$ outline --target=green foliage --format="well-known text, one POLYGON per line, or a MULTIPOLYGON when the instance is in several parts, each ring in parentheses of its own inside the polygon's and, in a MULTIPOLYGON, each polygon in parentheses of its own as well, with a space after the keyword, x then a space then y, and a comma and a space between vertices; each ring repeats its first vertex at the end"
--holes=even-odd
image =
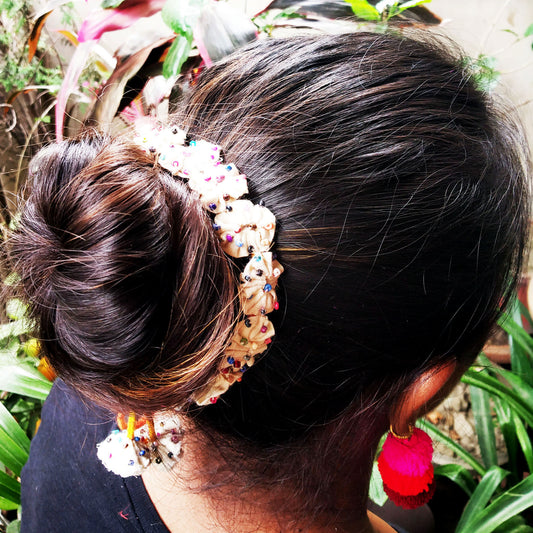
POLYGON ((466 372, 462 379, 470 388, 477 435, 483 459, 483 466, 479 463, 465 450, 426 422, 422 423, 432 437, 448 446, 480 476, 479 482, 471 493, 473 486, 463 470, 438 467, 436 471, 437 475, 444 475, 456 482, 470 496, 455 533, 489 533, 493 531, 510 532, 533 532, 533 528, 527 525, 520 513, 533 506, 533 476, 524 477, 524 471, 533 472, 533 449, 530 432, 533 427, 533 340, 522 326, 522 315, 530 322, 529 313, 516 300, 508 312, 502 317, 499 323, 509 334, 511 353, 511 370, 507 370, 492 362, 482 354, 478 357, 478 363, 466 372), (509 459, 505 470, 497 466, 495 433, 497 426, 502 431, 509 459))
MULTIPOLYGON (((42 403, 50 391, 52 383, 41 374, 36 366, 38 360, 27 352, 35 354, 35 350, 29 348, 35 345, 35 341, 26 341, 33 325, 26 316, 27 308, 20 300, 12 299, 6 303, 6 311, 9 321, 0 326, 0 391, 4 391, 0 397, 0 509, 7 510, 19 509, 20 503, 20 484, 19 477, 22 469, 28 458, 31 439, 35 434, 41 411, 42 403)), ((18 526, 14 524, 12 529, 18 526)))
POLYGON ((28 85, 60 85, 62 79, 60 69, 45 67, 37 56, 29 62, 27 61, 28 51, 27 41, 30 33, 28 22, 30 16, 29 9, 30 3, 24 0, 0 0, 0 70, 3 74, 0 78, 0 84, 6 93, 16 90, 21 90, 28 85))
POLYGON ((375 6, 371 4, 366 0, 344 0, 350 5, 355 16, 363 20, 368 21, 387 23, 392 18, 400 14, 407 9, 426 3, 428 3, 432 0, 410 0, 402 3, 398 0, 394 1, 395 0, 378 2, 375 6))
POLYGON ((479 89, 485 92, 491 92, 497 84, 501 76, 500 72, 496 68, 496 58, 494 57, 483 54, 479 54, 476 58, 470 57, 466 57, 463 62, 463 66, 469 71, 474 82, 479 89))

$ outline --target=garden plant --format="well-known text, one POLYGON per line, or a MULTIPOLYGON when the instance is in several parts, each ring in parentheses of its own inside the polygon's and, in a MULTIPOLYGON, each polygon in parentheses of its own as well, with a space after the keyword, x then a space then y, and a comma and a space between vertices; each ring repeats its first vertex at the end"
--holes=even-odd
MULTIPOLYGON (((439 24, 440 19, 423 5, 431 0, 413 0, 401 2, 369 2, 365 0, 294 1, 275 0, 253 19, 222 1, 208 0, 103 0, 101 9, 93 12, 77 26, 73 2, 53 2, 53 8, 34 14, 29 1, 2 0, 0 44, 3 51, 1 98, 2 120, 6 136, 0 193, 0 212, 4 237, 17 219, 16 205, 11 199, 23 183, 29 157, 44 143, 76 132, 83 125, 97 125, 105 129, 121 128, 142 114, 155 114, 164 119, 171 106, 194 81, 199 71, 260 35, 268 38, 280 27, 321 29, 334 22, 356 30, 399 31, 415 22, 418 26, 439 24), (169 35, 139 42, 135 50, 113 57, 98 44, 104 34, 121 29, 160 11, 169 35), (50 53, 45 34, 45 22, 54 10, 63 13, 62 37, 73 49, 72 57, 66 61, 55 48, 50 53)), ((469 387, 481 457, 480 461, 427 419, 418 422, 435 440, 449 447, 462 462, 436 466, 436 475, 452 480, 469 498, 456 527, 456 533, 533 532, 531 509, 533 505, 533 466, 533 340, 524 327, 523 320, 533 327, 529 311, 517 301, 499 323, 508 334, 511 351, 511 366, 502 367, 481 354, 462 379, 469 387), (495 431, 502 431, 508 459, 505 465, 498 464, 495 431)), ((20 472, 28 457, 31 440, 38 430, 41 406, 51 388, 54 374, 39 353, 39 344, 32 336, 32 323, 25 317, 26 307, 17 298, 9 298, 5 307, 0 332, 0 510, 0 531, 17 532, 20 524, 20 472)), ((488 90, 497 82, 498 72, 492 58, 482 55, 468 61, 478 84, 488 90)), ((369 495, 379 505, 386 500, 376 467, 369 495)), ((17 284, 16 272, 1 272, 7 291, 17 284)), ((516 35, 517 40, 532 37, 533 25, 522 35, 516 35)))

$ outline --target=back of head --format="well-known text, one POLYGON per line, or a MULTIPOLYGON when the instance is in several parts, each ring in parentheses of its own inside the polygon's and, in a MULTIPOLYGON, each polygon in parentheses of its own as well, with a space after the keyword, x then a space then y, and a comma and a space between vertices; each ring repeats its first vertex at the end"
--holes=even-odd
POLYGON ((54 368, 74 386, 114 409, 150 414, 167 406, 189 407, 199 425, 264 451, 306 439, 315 429, 354 411, 366 426, 354 439, 368 459, 363 436, 374 446, 387 424, 387 406, 420 374, 453 359, 468 365, 481 347, 516 281, 526 237, 527 214, 524 154, 512 124, 502 120, 462 67, 439 46, 393 35, 357 34, 258 41, 205 72, 174 118, 191 137, 222 145, 226 162, 234 162, 249 178, 250 198, 264 201, 278 220, 275 249, 285 269, 280 288, 280 309, 273 318, 277 334, 267 354, 215 405, 197 409, 186 400, 213 377, 237 316, 235 266, 225 257, 195 194, 128 142, 101 138, 67 141, 37 156, 38 172, 10 251, 40 326, 39 336, 54 368))

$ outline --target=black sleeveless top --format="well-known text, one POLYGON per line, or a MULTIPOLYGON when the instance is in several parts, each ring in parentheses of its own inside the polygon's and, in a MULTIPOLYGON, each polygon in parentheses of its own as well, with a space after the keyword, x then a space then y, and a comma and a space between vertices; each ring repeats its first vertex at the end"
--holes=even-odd
POLYGON ((31 444, 30 457, 22 472, 22 520, 21 533, 109 533, 132 532, 169 533, 167 527, 163 524, 144 487, 141 477, 122 478, 107 471, 96 456, 96 444, 105 438, 115 426, 114 416, 82 399, 61 380, 56 381, 43 407, 41 427, 31 444))
MULTIPOLYGON (((83 399, 62 381, 57 379, 43 407, 41 427, 31 444, 30 457, 22 472, 22 518, 21 533, 170 533, 155 509, 140 477, 122 478, 106 470, 96 455, 96 444, 104 439, 116 425, 114 415, 83 399)), ((390 524, 400 533, 407 533, 396 525, 390 524)))

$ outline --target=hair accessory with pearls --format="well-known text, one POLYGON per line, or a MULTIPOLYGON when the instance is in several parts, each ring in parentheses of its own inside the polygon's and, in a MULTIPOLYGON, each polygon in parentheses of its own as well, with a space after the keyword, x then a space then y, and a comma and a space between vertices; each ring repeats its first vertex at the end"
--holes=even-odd
POLYGON ((255 357, 266 350, 274 333, 274 327, 266 315, 279 307, 275 289, 283 268, 270 250, 275 232, 276 220, 271 211, 263 205, 239 198, 248 193, 247 177, 239 172, 234 164, 224 163, 219 146, 200 140, 187 142, 187 134, 178 127, 157 128, 150 120, 137 122, 135 142, 148 152, 154 154, 159 165, 178 177, 187 180, 189 188, 197 193, 204 208, 214 215, 213 228, 219 237, 223 250, 230 256, 236 258, 248 257, 249 261, 240 276, 239 295, 243 317, 237 324, 230 342, 219 362, 219 371, 214 380, 195 393, 192 399, 199 405, 213 403, 236 381, 240 381, 243 373, 254 364, 255 357))

